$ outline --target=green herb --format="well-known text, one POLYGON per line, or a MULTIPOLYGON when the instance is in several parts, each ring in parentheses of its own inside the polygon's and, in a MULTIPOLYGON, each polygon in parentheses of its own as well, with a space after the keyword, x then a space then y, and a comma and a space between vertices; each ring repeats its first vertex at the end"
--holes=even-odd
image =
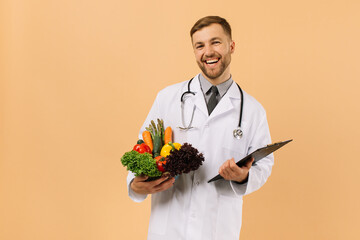
POLYGON ((156 164, 156 160, 152 158, 151 154, 147 153, 143 153, 141 154, 133 150, 128 152, 127 152, 122 156, 121 161, 122 165, 127 167, 127 170, 132 172, 137 176, 141 175, 142 174, 146 175, 150 177, 155 177, 160 176, 163 174, 157 169, 156 164))

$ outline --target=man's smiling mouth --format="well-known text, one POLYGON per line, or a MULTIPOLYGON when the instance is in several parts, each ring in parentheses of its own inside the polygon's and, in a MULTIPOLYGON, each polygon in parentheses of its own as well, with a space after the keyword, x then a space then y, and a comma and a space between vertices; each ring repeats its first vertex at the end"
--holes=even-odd
POLYGON ((217 58, 215 59, 211 59, 203 61, 207 64, 213 64, 217 63, 220 59, 221 58, 217 58))

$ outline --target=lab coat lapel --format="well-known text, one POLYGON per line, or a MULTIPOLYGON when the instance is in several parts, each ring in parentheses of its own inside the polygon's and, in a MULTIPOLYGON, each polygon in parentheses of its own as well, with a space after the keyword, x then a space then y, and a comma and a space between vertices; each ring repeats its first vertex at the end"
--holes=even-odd
POLYGON ((208 114, 208 112, 204 96, 201 89, 199 79, 198 80, 199 75, 197 75, 194 79, 192 86, 191 86, 193 90, 191 91, 195 92, 195 96, 192 99, 192 100, 196 107, 198 109, 204 114, 207 116, 208 114))
POLYGON ((240 100, 240 93, 236 83, 234 81, 232 84, 225 95, 224 95, 215 108, 211 114, 209 118, 210 119, 223 114, 234 109, 234 105, 233 104, 232 99, 236 99, 240 100))

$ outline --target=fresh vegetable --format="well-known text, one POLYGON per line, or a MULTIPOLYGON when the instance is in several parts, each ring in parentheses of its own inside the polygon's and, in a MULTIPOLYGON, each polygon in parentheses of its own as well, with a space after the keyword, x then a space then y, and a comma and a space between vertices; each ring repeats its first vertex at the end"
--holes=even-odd
POLYGON ((165 172, 165 170, 166 160, 162 161, 158 161, 157 163, 157 167, 160 172, 165 172))
POLYGON ((153 120, 142 134, 143 140, 140 139, 134 147, 132 151, 127 152, 122 156, 121 161, 124 166, 126 166, 128 171, 132 171, 136 176, 143 175, 149 176, 146 181, 153 181, 163 175, 173 176, 172 177, 198 169, 204 160, 203 154, 199 153, 197 149, 192 147, 191 144, 185 143, 181 146, 181 143, 172 143, 172 131, 171 127, 164 128, 164 123, 162 119, 157 119, 157 124, 153 120))
POLYGON ((157 125, 159 130, 161 133, 162 146, 165 144, 164 139, 165 134, 164 123, 162 119, 157 119, 158 125, 157 125))
POLYGON ((142 174, 151 177, 158 177, 162 175, 162 174, 158 169, 156 165, 156 160, 152 158, 151 154, 147 153, 145 153, 141 154, 136 151, 132 150, 132 151, 127 152, 122 156, 121 161, 122 165, 127 167, 127 170, 132 172, 137 176, 141 175, 142 174))
POLYGON ((153 144, 153 156, 156 157, 160 155, 160 152, 163 145, 163 131, 164 133, 163 126, 163 121, 159 119, 157 119, 158 123, 157 126, 153 120, 152 119, 151 123, 148 128, 145 129, 150 132, 153 144))
POLYGON ((169 142, 169 143, 164 145, 161 150, 160 155, 164 157, 167 157, 170 153, 171 151, 175 149, 179 150, 181 146, 181 144, 177 143, 173 143, 169 142))
POLYGON ((144 153, 146 152, 151 154, 152 152, 149 146, 144 143, 140 143, 142 144, 137 144, 133 147, 133 151, 134 150, 140 153, 144 153))
POLYGON ((161 156, 159 156, 155 158, 157 167, 160 172, 164 172, 165 170, 166 160, 167 159, 161 156))
POLYGON ((169 125, 165 130, 164 135, 164 144, 169 144, 167 143, 172 142, 172 129, 169 125))
POLYGON ((200 152, 190 144, 186 143, 184 143, 179 150, 175 149, 176 150, 171 151, 171 153, 167 158, 167 162, 165 166, 165 171, 170 173, 170 175, 174 177, 174 176, 179 175, 183 173, 188 173, 191 171, 197 170, 202 164, 203 160, 204 162, 204 157, 202 153, 198 153, 200 152))
POLYGON ((148 131, 144 131, 142 134, 143 140, 147 146, 148 145, 150 148, 152 152, 153 149, 153 144, 150 132, 148 131))
POLYGON ((158 156, 154 158, 156 162, 164 159, 164 157, 160 156, 158 156))

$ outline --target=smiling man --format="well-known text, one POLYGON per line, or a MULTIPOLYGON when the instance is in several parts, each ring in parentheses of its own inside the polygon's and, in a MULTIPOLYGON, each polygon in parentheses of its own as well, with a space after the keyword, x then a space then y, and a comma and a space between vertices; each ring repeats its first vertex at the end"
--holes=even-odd
POLYGON ((196 171, 180 175, 177 180, 164 177, 154 181, 146 182, 147 176, 135 176, 130 172, 127 179, 129 195, 132 200, 140 203, 151 193, 151 212, 148 236, 148 240, 162 240, 166 239, 187 240, 238 240, 242 221, 242 210, 243 196, 260 189, 270 175, 274 157, 270 155, 260 160, 254 166, 250 160, 244 167, 238 167, 235 162, 257 149, 271 143, 270 135, 265 111, 259 102, 244 91, 233 81, 230 71, 231 56, 234 52, 235 46, 231 33, 231 27, 225 19, 217 16, 208 16, 197 21, 190 31, 191 40, 196 60, 201 72, 190 80, 169 86, 159 92, 151 109, 140 131, 140 136, 152 119, 162 118, 166 124, 174 129, 173 140, 180 143, 189 142, 201 152, 205 158, 203 165, 196 171), (218 173, 224 178, 214 182, 206 182, 218 173), (238 128, 241 124, 242 137, 235 135, 233 130, 238 128))
POLYGON ((192 39, 193 46, 196 60, 198 65, 205 76, 213 85, 217 85, 221 83, 230 78, 230 69, 231 55, 235 49, 235 43, 233 40, 232 42, 230 25, 226 32, 221 24, 211 24, 198 30, 199 25, 195 25, 191 31, 192 39))

